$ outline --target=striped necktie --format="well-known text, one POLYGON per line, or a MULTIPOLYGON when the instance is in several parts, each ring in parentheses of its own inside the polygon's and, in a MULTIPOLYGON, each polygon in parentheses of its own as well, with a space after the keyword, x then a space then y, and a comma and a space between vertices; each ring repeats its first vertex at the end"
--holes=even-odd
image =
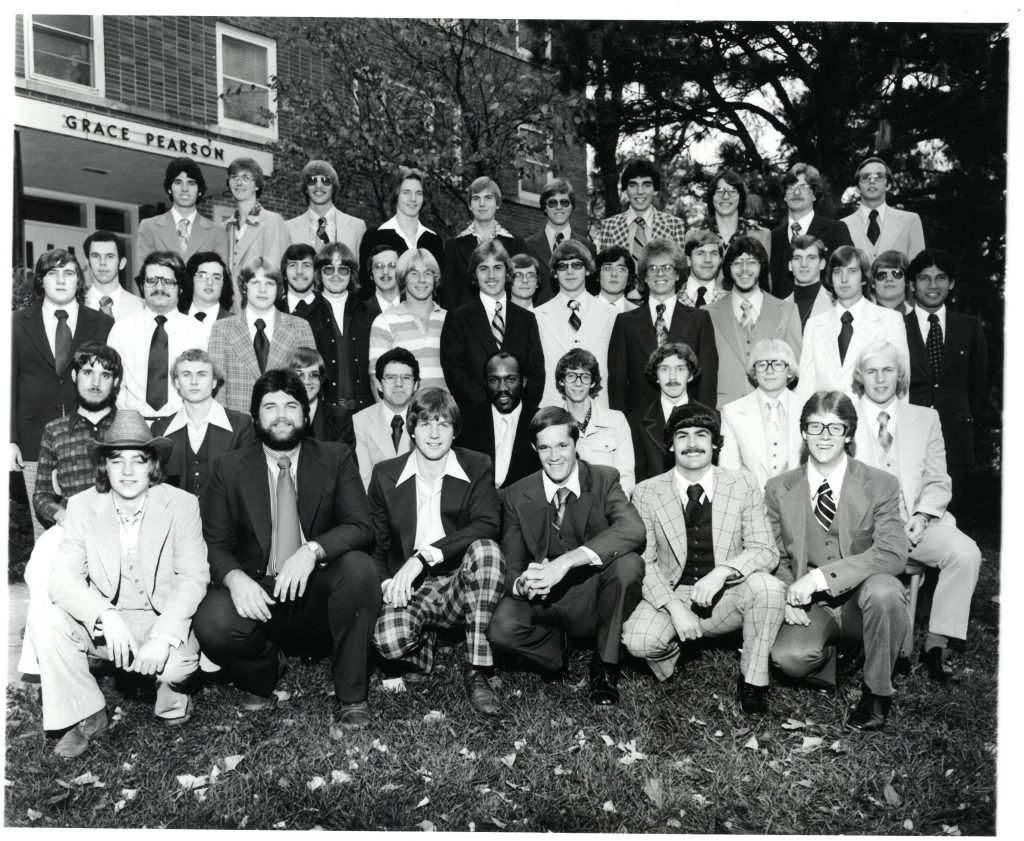
POLYGON ((817 493, 817 499, 814 511, 815 517, 821 527, 827 532, 831 526, 836 513, 836 507, 831 488, 827 480, 824 480, 819 487, 817 493))
POLYGON ((637 217, 635 221, 634 235, 631 246, 631 253, 635 261, 639 262, 647 244, 647 237, 645 227, 645 220, 641 217, 637 217))
POLYGON ((494 316, 491 323, 491 331, 499 348, 502 346, 505 332, 505 321, 502 315, 502 302, 496 302, 494 316))
POLYGON ((573 330, 573 331, 578 332, 581 327, 581 320, 579 314, 580 304, 579 300, 570 300, 567 305, 571 311, 569 318, 569 323, 573 330))

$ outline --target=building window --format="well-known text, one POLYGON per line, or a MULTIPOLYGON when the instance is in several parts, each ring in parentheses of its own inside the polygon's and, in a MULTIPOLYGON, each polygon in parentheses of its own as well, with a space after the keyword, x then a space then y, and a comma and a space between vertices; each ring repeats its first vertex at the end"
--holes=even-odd
POLYGON ((540 195, 546 185, 554 176, 551 143, 546 133, 534 126, 523 124, 519 129, 520 152, 517 157, 518 181, 518 199, 523 202, 539 205, 540 195))
POLYGON ((516 21, 516 55, 527 60, 536 59, 551 59, 551 43, 550 32, 543 26, 541 21, 520 19, 516 21))
POLYGON ((222 126, 256 133, 276 140, 277 135, 276 122, 273 118, 275 107, 270 83, 276 72, 276 44, 273 40, 219 24, 217 29, 218 95, 219 121, 222 126))
POLYGON ((102 54, 101 39, 102 26, 100 17, 88 15, 32 15, 27 18, 28 54, 30 61, 29 75, 34 78, 54 81, 100 92, 102 54))

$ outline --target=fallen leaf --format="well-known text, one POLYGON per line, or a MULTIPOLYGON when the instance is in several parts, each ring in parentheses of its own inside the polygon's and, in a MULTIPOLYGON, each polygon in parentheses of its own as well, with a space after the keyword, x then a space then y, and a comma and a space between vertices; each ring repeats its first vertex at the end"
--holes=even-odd
POLYGON ((669 818, 666 822, 666 826, 672 828, 676 829, 681 828, 681 824, 679 820, 675 818, 669 818))
POLYGON ((526 745, 528 743, 524 740, 518 740, 514 742, 514 747, 517 752, 522 750, 526 745))
POLYGON ((221 773, 220 768, 216 765, 212 765, 209 775, 210 781, 213 785, 217 782, 217 778, 219 777, 221 773))
POLYGON ((132 763, 124 762, 122 765, 122 769, 127 772, 133 770, 134 765, 132 763))
POLYGON ((789 730, 801 729, 806 726, 805 722, 801 721, 791 718, 789 718, 787 722, 782 724, 781 727, 782 729, 789 730))
POLYGON ((602 807, 605 812, 612 813, 616 813, 617 811, 614 805, 610 799, 604 803, 602 807))
POLYGON ((822 737, 804 736, 802 744, 796 751, 806 753, 813 751, 821 747, 823 741, 822 737))
POLYGON ((830 750, 837 754, 846 753, 846 749, 841 745, 839 740, 836 740, 830 745, 829 750, 830 750))
POLYGON ((883 793, 886 801, 893 806, 899 806, 902 802, 900 796, 889 782, 884 786, 883 793))
POLYGON ((945 777, 947 778, 951 776, 954 772, 954 769, 950 768, 952 769, 947 769, 945 772, 945 777))
POLYGON ((205 787, 208 783, 208 777, 204 775, 197 777, 191 774, 183 774, 176 777, 177 781, 184 789, 195 789, 205 787))
POLYGON ((445 715, 442 711, 436 710, 432 710, 423 716, 424 723, 436 723, 444 721, 445 715))
POLYGON ((556 765, 556 766, 553 772, 555 776, 570 775, 571 771, 566 771, 561 765, 556 765))
POLYGON ((500 829, 503 829, 508 825, 495 817, 491 816, 489 819, 492 823, 500 829))
POLYGON ((517 757, 517 753, 512 753, 500 758, 500 762, 510 769, 512 768, 514 764, 517 757))
MULTIPOLYGON (((813 786, 810 780, 806 779, 801 779, 796 784, 806 788, 812 788, 813 786)), ((873 801, 876 803, 877 805, 877 801, 873 801)), ((869 799, 874 799, 869 797, 869 799)))
POLYGON ((724 733, 720 730, 716 730, 714 734, 714 737, 718 738, 723 737, 724 733))
POLYGON ((706 806, 709 802, 706 797, 699 793, 695 793, 692 797, 695 803, 701 806, 706 806))
POLYGON ((83 786, 86 785, 94 785, 99 782, 99 778, 95 775, 89 772, 86 772, 71 781, 73 785, 83 786))
POLYGON ((208 791, 205 787, 200 789, 193 789, 193 794, 198 802, 203 802, 206 800, 208 791))
POLYGON ((463 747, 459 752, 465 759, 470 760, 474 760, 478 757, 475 751, 470 751, 467 747, 463 747))
POLYGON ((609 736, 605 734, 602 734, 601 737, 604 742, 607 746, 611 746, 615 745, 615 741, 609 736))
POLYGON ((914 830, 914 825, 912 820, 908 818, 903 823, 903 829, 910 831, 914 830))
POLYGON ((42 817, 42 813, 33 809, 29 808, 27 810, 27 816, 29 820, 33 822, 40 819, 42 817))
POLYGON ((401 693, 407 691, 407 687, 402 677, 396 677, 381 680, 381 687, 383 691, 394 693, 401 693))
POLYGON ((415 808, 419 808, 428 804, 430 801, 429 797, 425 797, 417 803, 415 808))
POLYGON ((113 806, 114 812, 116 814, 125 808, 126 804, 126 800, 122 799, 115 802, 113 806))
POLYGON ((664 803, 664 792, 661 782, 657 779, 649 776, 645 781, 642 791, 651 801, 655 807, 660 809, 664 803))
POLYGON ((387 745, 383 743, 378 739, 375 738, 371 744, 371 748, 378 750, 379 752, 386 753, 388 749, 387 745))
POLYGON ((424 820, 419 823, 415 825, 419 827, 425 832, 432 832, 436 831, 435 824, 428 820, 424 820))
POLYGON ((471 832, 475 832, 476 828, 475 822, 469 822, 468 825, 468 830, 471 832))
POLYGON ((272 828, 278 829, 282 829, 286 828, 286 824, 284 820, 274 824, 272 828))
POLYGON ((227 772, 233 771, 241 761, 245 758, 244 755, 231 755, 223 758, 224 771, 227 772))
POLYGON ((957 825, 950 826, 948 825, 942 824, 942 828, 943 834, 953 836, 960 836, 961 832, 957 825))
POLYGON ((125 788, 121 789, 120 793, 125 800, 130 801, 135 799, 138 793, 138 789, 131 789, 125 788))
POLYGON ((700 726, 706 726, 706 722, 695 717, 691 716, 688 723, 694 723, 700 726))
POLYGON ((388 782, 381 786, 380 791, 385 792, 397 790, 400 787, 396 784, 388 782))
POLYGON ((331 784, 343 784, 351 781, 352 777, 346 772, 339 770, 332 770, 331 775, 331 784))
POLYGON ((759 744, 755 736, 751 736, 751 738, 742 746, 746 749, 755 750, 755 751, 759 749, 759 744))
POLYGON ((288 701, 287 700, 291 697, 291 693, 287 691, 283 690, 275 690, 273 693, 276 697, 279 703, 288 701))
POLYGON ((306 786, 310 791, 314 791, 326 785, 326 782, 322 776, 314 776, 312 779, 306 782, 306 786))

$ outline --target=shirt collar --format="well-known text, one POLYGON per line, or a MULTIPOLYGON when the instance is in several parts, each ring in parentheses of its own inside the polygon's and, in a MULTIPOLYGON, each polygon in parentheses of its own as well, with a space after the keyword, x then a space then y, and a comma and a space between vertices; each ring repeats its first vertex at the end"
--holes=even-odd
POLYGON ((190 306, 188 316, 193 318, 199 312, 205 312, 208 317, 207 321, 209 321, 211 317, 214 321, 219 313, 220 306, 219 301, 204 309, 199 307, 193 302, 190 306))
MULTIPOLYGON (((494 222, 494 235, 491 239, 501 236, 511 238, 514 236, 496 220, 494 222)), ((465 236, 470 235, 475 237, 481 241, 491 241, 489 240, 483 240, 477 232, 475 225, 475 221, 472 221, 466 229, 461 232, 458 236, 465 236)))
POLYGON ((840 321, 844 312, 850 312, 855 322, 863 317, 866 306, 870 303, 864 296, 849 308, 845 308, 837 301, 833 311, 836 322, 840 321))
MULTIPOLYGON (((915 306, 913 310, 917 318, 923 339, 927 339, 927 335, 930 328, 929 316, 933 314, 920 307, 915 306)), ((944 303, 935 313, 938 317, 940 326, 943 331, 943 335, 945 338, 946 312, 946 308, 944 303)))
POLYGON ((42 311, 44 318, 56 318, 55 314, 58 309, 63 309, 68 315, 69 321, 77 318, 79 306, 77 300, 73 299, 67 304, 58 307, 44 297, 42 303, 42 311))
POLYGON ((884 202, 876 208, 869 208, 863 204, 859 208, 859 213, 866 224, 869 220, 869 216, 872 209, 877 210, 879 224, 881 224, 884 218, 887 208, 887 204, 884 202))
POLYGON ((191 223, 195 221, 197 214, 197 210, 193 209, 192 213, 186 216, 180 212, 176 206, 172 206, 171 211, 175 224, 175 228, 182 220, 187 219, 191 223))
POLYGON ((90 420, 80 413, 77 407, 70 413, 68 429, 69 433, 73 432, 78 423, 80 422, 89 424, 90 428, 98 430, 101 429, 104 422, 110 422, 115 412, 113 409, 109 409, 105 415, 98 420, 95 424, 90 420))
POLYGON ((813 209, 797 219, 790 215, 787 220, 787 226, 791 231, 793 223, 799 223, 801 227, 801 234, 806 235, 808 231, 814 215, 814 211, 813 209))
POLYGON ((692 484, 700 484, 705 494, 704 495, 709 502, 712 501, 714 493, 714 468, 710 464, 703 475, 696 480, 692 482, 684 477, 678 470, 673 469, 674 479, 680 498, 684 503, 688 500, 687 491, 692 484))
POLYGON ((507 292, 503 293, 500 299, 496 299, 485 293, 480 290, 479 296, 487 314, 489 322, 493 320, 495 309, 495 303, 502 303, 502 315, 507 324, 508 310, 508 297, 507 292))
MULTIPOLYGON (((397 214, 379 225, 378 230, 394 230, 404 237, 403 233, 397 222, 397 214)), ((433 231, 425 227, 419 219, 417 219, 417 228, 415 237, 417 242, 424 233, 434 233, 433 231)))
MULTIPOLYGON (((834 498, 837 504, 845 476, 849 460, 847 455, 844 451, 840 462, 827 479, 834 498)), ((811 459, 807 460, 807 475, 811 498, 813 500, 821 483, 826 479, 818 470, 811 459)))
MULTIPOLYGON (((205 422, 209 424, 231 432, 232 428, 224 407, 217 400, 213 400, 205 422)), ((184 404, 173 417, 162 435, 167 436, 178 430, 187 427, 189 420, 184 404)))
POLYGON ((859 399, 862 413, 867 423, 866 425, 872 436, 877 436, 878 430, 878 416, 883 410, 889 414, 889 427, 890 431, 894 430, 898 410, 899 399, 895 395, 887 406, 880 406, 869 399, 866 395, 862 395, 859 399))
POLYGON ((579 499, 581 495, 581 491, 579 475, 579 461, 577 460, 570 475, 565 482, 560 485, 555 483, 547 476, 546 472, 542 471, 542 479, 545 496, 549 504, 553 500, 559 487, 566 487, 579 499))
POLYGON ((289 312, 293 311, 298 302, 305 301, 308 305, 312 305, 315 300, 315 292, 313 287, 311 287, 305 295, 300 297, 290 290, 287 292, 287 301, 289 309, 289 312))
MULTIPOLYGON (((464 481, 468 484, 472 483, 453 452, 449 450, 445 457, 445 465, 441 475, 450 477, 464 481)), ((396 487, 411 477, 416 477, 417 481, 425 478, 420 475, 418 455, 415 447, 410 453, 405 465, 396 482, 396 487)))
POLYGON ((656 321, 657 317, 656 308, 660 303, 664 303, 666 308, 664 312, 664 320, 670 324, 674 309, 678 299, 675 295, 662 302, 660 302, 651 295, 648 300, 649 311, 651 316, 652 321, 656 321))
POLYGON ((754 288, 753 292, 750 296, 746 298, 734 292, 731 294, 734 313, 738 316, 742 314, 742 301, 747 300, 752 306, 755 318, 760 314, 764 299, 764 294, 759 286, 754 288))
POLYGON ((508 419, 514 429, 517 425, 522 412, 522 404, 521 400, 517 407, 507 414, 501 414, 492 403, 492 418, 496 426, 504 419, 508 419))
POLYGON ((290 471, 297 473, 297 465, 301 449, 301 441, 295 448, 287 452, 283 452, 270 449, 264 444, 262 448, 269 467, 273 469, 277 469, 279 460, 284 457, 288 457, 291 460, 290 471))
POLYGON ((643 218, 645 223, 645 227, 648 232, 647 237, 651 236, 649 232, 652 226, 654 208, 650 207, 645 213, 639 214, 630 206, 627 211, 627 225, 632 225, 637 218, 643 218))
POLYGON ((663 395, 660 396, 660 403, 663 415, 667 423, 667 421, 673 409, 677 407, 688 403, 688 395, 685 389, 677 402, 672 403, 663 395))
POLYGON ((274 325, 276 317, 276 308, 272 307, 266 314, 257 314, 248 307, 244 307, 243 310, 248 328, 252 331, 256 329, 255 321, 260 317, 265 323, 265 328, 270 328, 274 325))

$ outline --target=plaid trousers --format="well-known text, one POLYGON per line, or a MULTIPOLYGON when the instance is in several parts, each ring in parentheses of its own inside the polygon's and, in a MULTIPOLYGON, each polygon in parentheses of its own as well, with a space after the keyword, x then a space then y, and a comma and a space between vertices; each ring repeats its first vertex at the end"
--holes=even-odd
POLYGON ((503 593, 505 572, 504 556, 495 540, 476 540, 470 545, 458 569, 449 574, 428 578, 414 591, 408 604, 400 609, 384 604, 375 628, 374 645, 382 656, 389 660, 401 660, 419 671, 429 673, 432 667, 436 640, 434 629, 466 626, 467 660, 474 666, 487 667, 493 665, 492 651, 485 634, 493 612, 503 593))
MULTIPOLYGON (((766 686, 769 678, 768 667, 770 652, 784 620, 785 588, 780 580, 765 572, 754 572, 741 582, 723 589, 713 603, 709 615, 700 608, 688 605, 701 619, 701 628, 706 636, 722 635, 742 627, 743 642, 740 665, 742 675, 748 684, 766 686)), ((665 680, 672 675, 681 652, 678 638, 669 613, 644 600, 637 607, 624 625, 622 642, 633 656, 645 658, 658 680, 665 680)), ((674 590, 674 594, 685 603, 689 601, 692 585, 679 585, 674 590)))

